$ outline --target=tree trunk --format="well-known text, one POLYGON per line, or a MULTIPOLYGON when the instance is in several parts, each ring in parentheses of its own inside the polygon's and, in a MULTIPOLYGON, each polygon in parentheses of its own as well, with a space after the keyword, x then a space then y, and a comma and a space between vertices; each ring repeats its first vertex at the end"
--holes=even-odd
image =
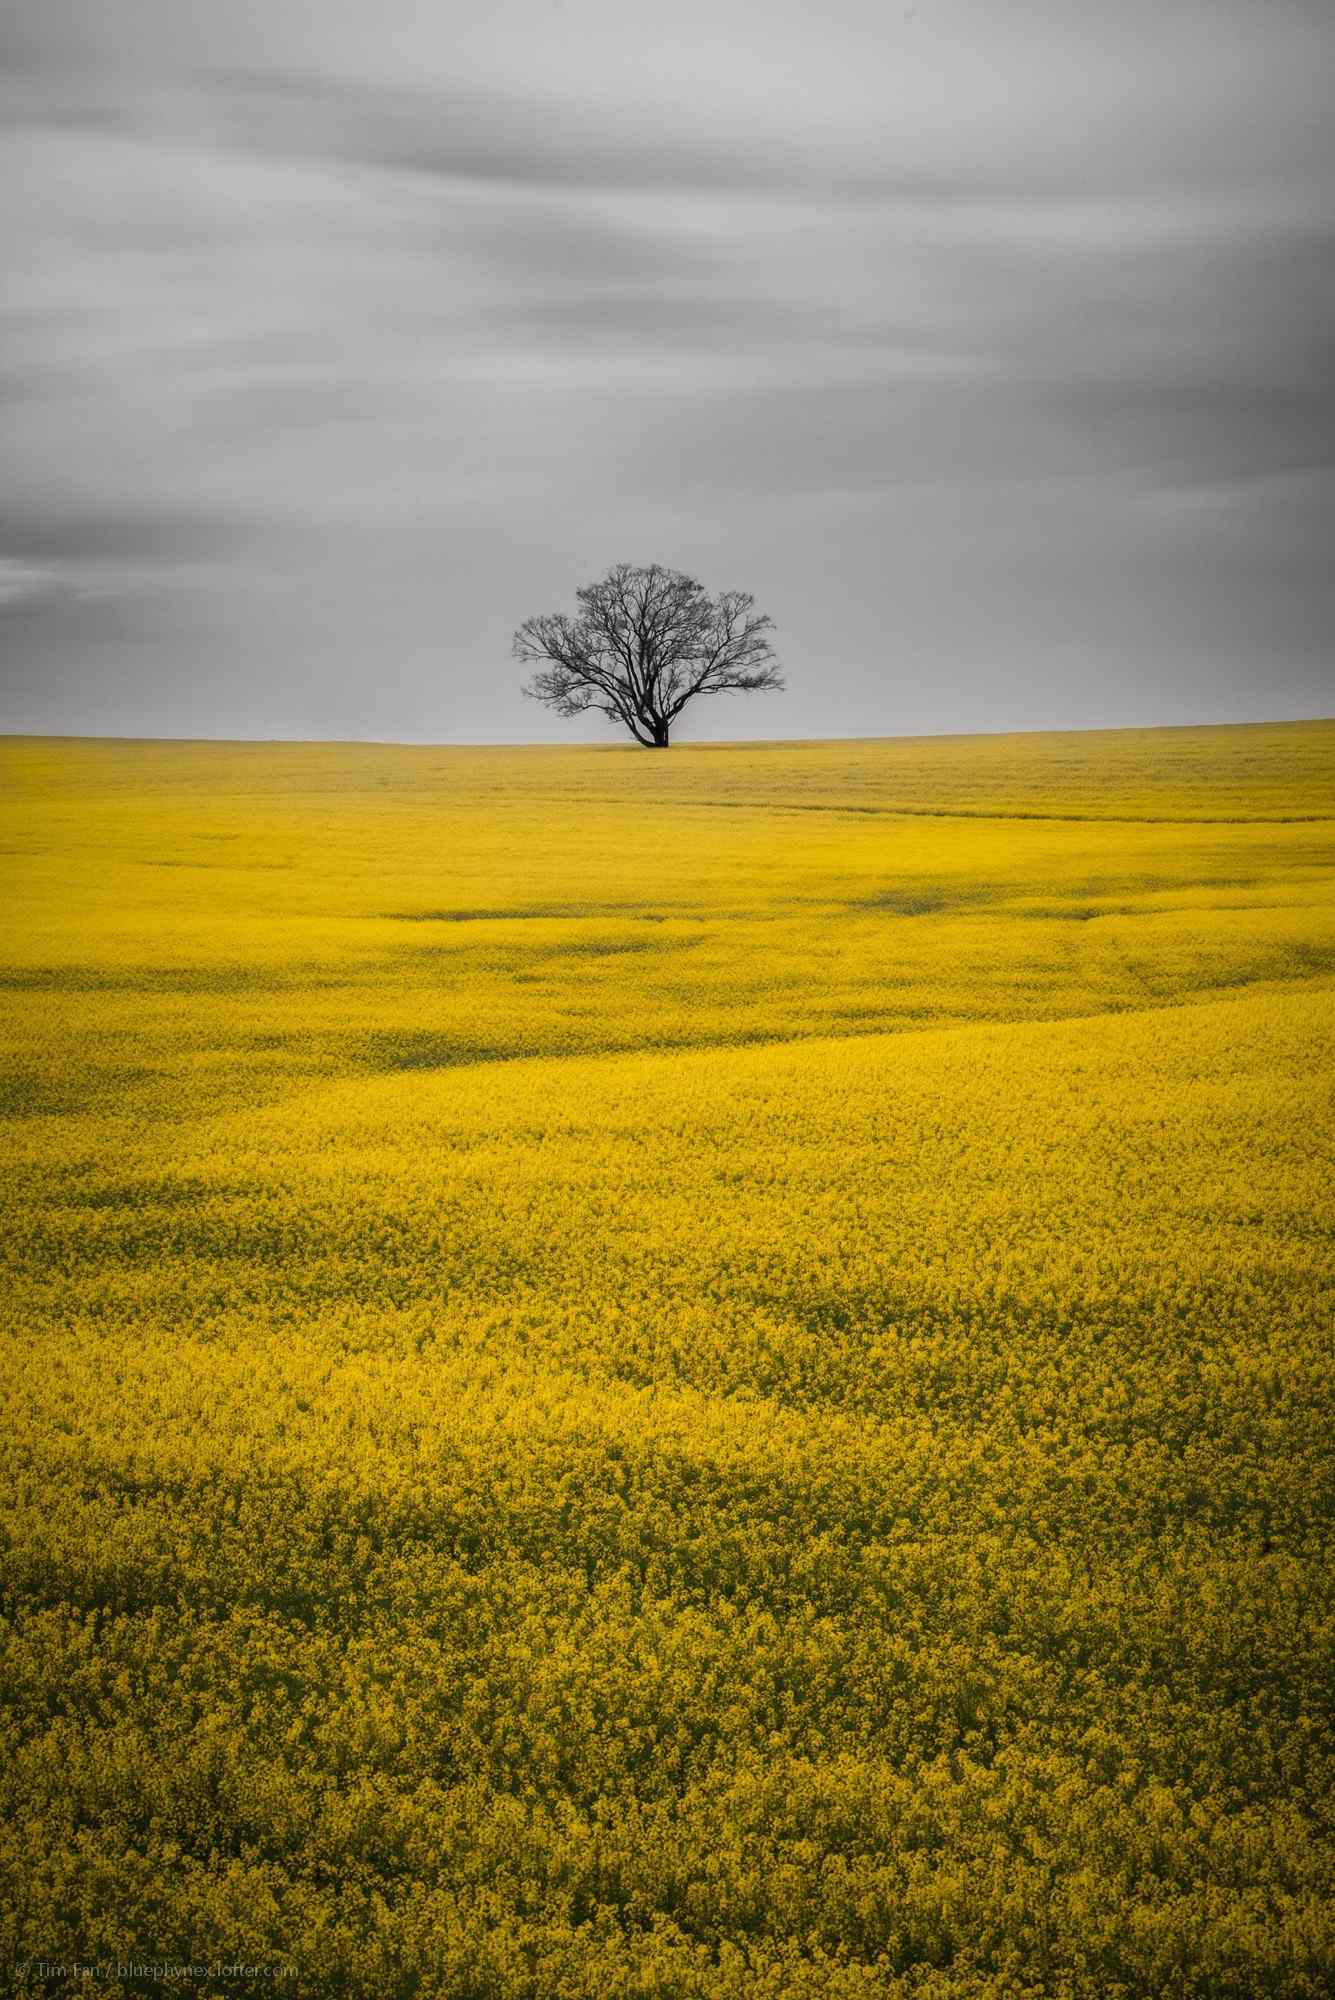
POLYGON ((665 749, 669 747, 669 726, 666 722, 653 725, 653 747, 665 749))

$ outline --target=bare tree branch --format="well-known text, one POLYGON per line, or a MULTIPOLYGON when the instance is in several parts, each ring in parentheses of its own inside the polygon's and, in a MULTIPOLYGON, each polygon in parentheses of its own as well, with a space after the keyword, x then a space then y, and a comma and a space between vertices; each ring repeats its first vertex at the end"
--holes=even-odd
POLYGON ((690 701, 707 694, 777 690, 785 685, 768 637, 773 621, 756 611, 751 595, 731 590, 711 599, 695 579, 655 564, 644 568, 617 563, 602 580, 577 590, 577 615, 547 614, 527 619, 514 634, 514 657, 537 669, 522 691, 565 717, 595 711, 622 725, 644 747, 668 748, 672 724, 690 701))

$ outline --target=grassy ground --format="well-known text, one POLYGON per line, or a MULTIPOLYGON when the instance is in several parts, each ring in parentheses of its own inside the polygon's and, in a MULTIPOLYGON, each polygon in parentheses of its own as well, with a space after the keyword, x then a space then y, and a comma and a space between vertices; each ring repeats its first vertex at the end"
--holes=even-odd
MULTIPOLYGON (((0 947, 7 1319, 2 1895, 16 1963, 247 1964, 269 1970, 176 1981, 185 1992, 842 2000, 1325 1994, 1335 1980, 1330 1523, 1331 1030, 1335 1023, 1335 724, 918 742, 536 751, 9 741, 0 748, 7 925, 0 947)), ((107 1996, 154 1984, 113 1970, 93 1982, 107 1996)))

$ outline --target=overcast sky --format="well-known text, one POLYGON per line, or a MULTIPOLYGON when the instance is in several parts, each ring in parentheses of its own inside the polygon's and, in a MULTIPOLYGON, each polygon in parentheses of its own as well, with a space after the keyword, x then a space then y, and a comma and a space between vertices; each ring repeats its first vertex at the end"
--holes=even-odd
POLYGON ((1317 715, 1335 710, 1335 8, 1323 0, 702 0, 647 9, 630 0, 115 0, 0 0, 0 728, 39 731, 496 741, 606 736, 599 719, 564 724, 519 697, 510 633, 616 561, 659 561, 754 595, 774 619, 789 692, 697 706, 685 736, 841 735, 1317 715))

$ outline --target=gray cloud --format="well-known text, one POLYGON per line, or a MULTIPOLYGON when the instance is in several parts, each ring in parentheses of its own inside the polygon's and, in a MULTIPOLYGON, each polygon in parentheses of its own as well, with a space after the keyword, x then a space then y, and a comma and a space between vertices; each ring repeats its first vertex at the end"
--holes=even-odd
POLYGON ((445 83, 431 90, 386 90, 335 79, 224 72, 206 80, 217 95, 220 125, 232 144, 275 156, 307 157, 442 179, 555 190, 688 191, 780 190, 812 185, 811 176, 784 148, 766 149, 762 134, 694 133, 670 122, 644 129, 632 106, 603 108, 590 115, 576 102, 558 103, 508 90, 445 83))
POLYGON ((618 557, 656 557, 754 590, 779 619, 791 684, 783 702, 701 717, 701 728, 884 730, 1310 711, 1328 673, 1333 605, 1325 550, 1335 489, 1335 153, 1327 111, 1335 30, 1318 6, 1024 0, 1004 12, 971 0, 907 9, 727 1, 640 23, 606 0, 504 0, 489 18, 358 0, 242 0, 220 11, 189 0, 50 1, 0 12, 0 240, 10 279, 0 311, 0 601, 6 726, 494 737, 561 731, 517 697, 507 655, 512 625, 618 557))
POLYGON ((0 544, 13 556, 39 566, 68 563, 90 568, 142 563, 149 556, 164 564, 189 565, 248 548, 254 532, 246 522, 182 508, 152 514, 127 503, 102 512, 72 509, 58 504, 35 502, 26 505, 15 499, 0 496, 0 544))

